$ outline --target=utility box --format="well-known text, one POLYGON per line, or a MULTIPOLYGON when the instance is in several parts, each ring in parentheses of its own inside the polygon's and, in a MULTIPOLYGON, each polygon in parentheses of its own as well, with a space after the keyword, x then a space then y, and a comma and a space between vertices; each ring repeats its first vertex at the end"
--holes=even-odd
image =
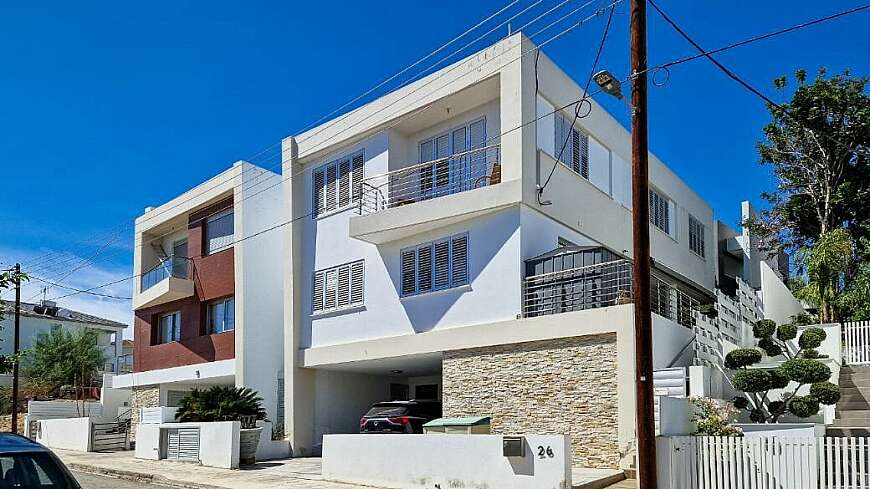
POLYGON ((503 436, 503 457, 517 457, 521 458, 525 457, 525 439, 521 436, 503 436))
POLYGON ((491 430, 490 427, 491 421, 490 417, 457 417, 455 418, 439 418, 431 421, 423 425, 424 434, 490 434, 491 430))

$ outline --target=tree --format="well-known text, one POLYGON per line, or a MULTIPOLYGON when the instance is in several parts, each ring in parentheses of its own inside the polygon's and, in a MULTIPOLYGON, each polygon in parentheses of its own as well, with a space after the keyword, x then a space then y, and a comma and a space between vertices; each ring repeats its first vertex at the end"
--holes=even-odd
MULTIPOLYGON (((790 102, 768 108, 773 119, 763 130, 766 140, 757 145, 762 164, 772 166, 777 181, 777 190, 761 195, 771 206, 762 212, 760 219, 746 223, 764 238, 768 251, 794 250, 812 245, 825 234, 838 228, 845 228, 854 241, 869 237, 870 207, 865 204, 870 198, 870 166, 868 152, 870 145, 870 100, 864 90, 869 79, 852 77, 848 71, 826 78, 826 70, 821 68, 812 83, 808 83, 805 70, 798 70, 794 76, 797 86, 790 102)), ((782 91, 788 87, 788 79, 784 76, 773 81, 776 88, 782 91)))
POLYGON ((726 354, 725 367, 734 371, 731 380, 736 389, 746 394, 733 399, 734 406, 738 409, 747 411, 752 422, 774 423, 787 412, 802 419, 818 413, 820 405, 834 405, 840 398, 839 387, 830 382, 831 370, 817 359, 821 357, 817 350, 826 337, 824 330, 817 327, 810 327, 804 330, 798 339, 798 325, 794 323, 783 324, 778 327, 774 321, 764 318, 753 325, 753 334, 757 341, 757 348, 746 348, 736 349, 726 354), (749 368, 760 362, 765 354, 772 357, 783 355, 787 360, 775 369, 749 368), (770 390, 783 390, 779 399, 769 399, 770 390), (810 384, 809 394, 798 395, 799 389, 810 384), (797 348, 789 343, 797 337, 797 348), (796 384, 793 389, 787 389, 792 382, 796 384))
MULTIPOLYGON (((23 272, 16 272, 15 269, 6 270, 0 271, 0 291, 14 287, 18 283, 24 282, 29 280, 29 276, 23 272)), ((14 365, 19 359, 13 356, 4 356, 0 355, 0 373, 8 373, 12 371, 14 365)), ((0 300, 0 320, 3 320, 5 312, 4 303, 0 300)))
POLYGON ((843 228, 838 228, 824 233, 815 244, 798 250, 795 261, 800 271, 806 274, 806 283, 794 292, 797 297, 819 307, 819 320, 824 323, 831 322, 841 315, 835 310, 845 287, 844 275, 849 271, 855 259, 853 242, 847 231, 843 228))
POLYGON ((41 335, 34 346, 26 352, 24 366, 25 375, 30 378, 30 382, 37 385, 46 392, 56 394, 62 386, 70 385, 76 388, 77 398, 81 388, 92 385, 97 373, 106 364, 103 352, 98 345, 98 334, 93 330, 82 328, 72 332, 62 329, 53 330, 50 334, 41 335))

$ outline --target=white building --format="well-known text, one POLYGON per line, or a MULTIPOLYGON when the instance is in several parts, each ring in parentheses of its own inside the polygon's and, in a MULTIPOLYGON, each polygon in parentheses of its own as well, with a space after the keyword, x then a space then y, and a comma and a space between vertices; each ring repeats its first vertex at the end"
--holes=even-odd
MULTIPOLYGON (((26 350, 35 346, 39 338, 56 330, 72 332, 87 328, 97 333, 97 344, 102 350, 105 360, 104 373, 116 373, 122 352, 119 344, 116 348, 115 340, 122 337, 126 324, 57 306, 53 301, 43 301, 37 304, 21 303, 20 338, 20 350, 26 350)), ((0 324, 0 355, 7 356, 14 352, 14 301, 2 301, 6 312, 0 324)), ((4 385, 11 385, 11 375, 1 375, 0 382, 4 385)))

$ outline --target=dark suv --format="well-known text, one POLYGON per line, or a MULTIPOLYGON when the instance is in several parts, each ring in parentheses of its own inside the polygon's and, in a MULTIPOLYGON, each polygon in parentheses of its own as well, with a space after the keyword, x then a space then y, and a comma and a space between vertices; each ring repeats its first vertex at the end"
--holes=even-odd
POLYGON ((440 401, 409 400, 411 401, 392 401, 375 403, 370 409, 360 420, 360 433, 423 433, 422 425, 434 419, 441 417, 442 407, 440 401))
POLYGON ((22 436, 3 432, 0 436, 0 488, 32 488, 55 489, 82 489, 60 460, 49 450, 40 444, 22 436))

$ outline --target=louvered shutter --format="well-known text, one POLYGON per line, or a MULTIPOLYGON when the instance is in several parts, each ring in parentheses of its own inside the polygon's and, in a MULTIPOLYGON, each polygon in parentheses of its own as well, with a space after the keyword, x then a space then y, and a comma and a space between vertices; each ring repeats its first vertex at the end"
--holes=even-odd
POLYGON ((350 306, 350 265, 345 265, 337 268, 337 307, 340 308, 350 306))
POLYGON ((452 132, 453 148, 453 155, 460 154, 460 156, 454 157, 452 162, 453 168, 453 181, 452 185, 457 192, 469 189, 468 183, 470 179, 468 169, 469 155, 465 154, 467 147, 467 128, 463 126, 457 129, 452 132))
POLYGON ((570 147, 571 152, 570 165, 574 172, 581 175, 581 134, 576 128, 571 131, 570 147))
MULTIPOLYGON (((425 194, 432 189, 432 180, 433 170, 431 165, 425 165, 420 167, 420 192, 425 194)), ((420 163, 425 163, 434 160, 435 150, 434 140, 428 140, 420 143, 420 163)))
POLYGON ((338 283, 336 270, 330 270, 325 273, 325 283, 324 287, 325 291, 324 296, 324 309, 332 309, 336 307, 337 301, 338 283))
POLYGON ((441 187, 448 185, 450 176, 450 162, 448 158, 450 155, 450 136, 446 134, 436 138, 436 159, 440 160, 436 164, 435 172, 436 186, 441 187))
POLYGON ((401 273, 402 295, 412 294, 416 292, 416 249, 410 249, 401 251, 401 273))
MULTIPOLYGON (((480 178, 488 175, 489 170, 486 155, 486 151, 476 151, 470 155, 469 162, 472 184, 480 178)), ((469 127, 469 145, 470 149, 479 149, 485 147, 486 143, 486 127, 485 120, 480 120, 472 123, 469 127)), ((487 185, 490 182, 486 181, 487 185)))
POLYGON ((324 208, 324 172, 323 167, 314 171, 312 182, 312 193, 313 199, 312 206, 313 216, 317 216, 324 208))
POLYGON ((198 428, 179 428, 167 430, 167 448, 166 455, 168 459, 186 461, 199 461, 199 448, 200 434, 198 428))
POLYGON ((348 158, 340 161, 338 165, 339 179, 339 187, 338 191, 339 199, 339 207, 345 207, 351 202, 351 181, 350 183, 351 176, 351 160, 348 158))
POLYGON ((316 312, 323 310, 324 304, 324 272, 316 272, 314 275, 312 306, 313 311, 316 312))
POLYGON ((563 132, 564 128, 564 117, 559 113, 554 114, 554 157, 564 162, 564 155, 559 155, 565 141, 565 137, 563 132))
POLYGON ((234 217, 232 209, 228 209, 214 216, 208 218, 206 222, 206 252, 210 254, 224 249, 233 244, 234 226, 234 217))
POLYGON ((582 132, 578 132, 579 140, 579 145, 580 175, 587 179, 589 178, 589 136, 582 132))
POLYGON ((452 273, 452 286, 462 285, 468 283, 468 239, 467 235, 460 235, 452 238, 451 247, 452 273))
POLYGON ((335 164, 331 164, 326 167, 326 185, 324 210, 329 211, 336 209, 336 192, 337 168, 335 164))
POLYGON ((358 261, 350 264, 350 300, 351 304, 362 304, 364 301, 364 261, 358 261))
POLYGON ((435 265, 435 288, 440 289, 445 288, 450 286, 450 240, 443 240, 435 243, 434 247, 435 253, 434 261, 435 265))
POLYGON ((427 292, 432 290, 432 249, 431 245, 427 245, 418 248, 417 253, 418 253, 417 258, 418 292, 427 292))
POLYGON ((364 176, 364 155, 361 151, 352 157, 352 177, 351 181, 352 189, 352 198, 355 203, 360 198, 361 186, 364 176))

